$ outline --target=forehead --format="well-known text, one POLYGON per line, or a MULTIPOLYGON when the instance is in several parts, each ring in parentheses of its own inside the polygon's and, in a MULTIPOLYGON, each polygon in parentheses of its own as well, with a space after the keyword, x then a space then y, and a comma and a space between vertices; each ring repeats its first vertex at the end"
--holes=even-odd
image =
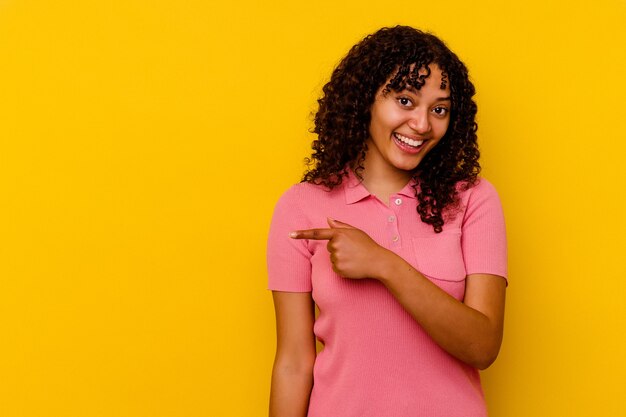
POLYGON ((407 90, 417 92, 427 83, 437 85, 439 89, 446 92, 450 92, 448 75, 435 62, 418 67, 414 64, 396 68, 392 74, 387 79, 381 87, 384 91, 388 91, 392 90, 397 91, 407 90))

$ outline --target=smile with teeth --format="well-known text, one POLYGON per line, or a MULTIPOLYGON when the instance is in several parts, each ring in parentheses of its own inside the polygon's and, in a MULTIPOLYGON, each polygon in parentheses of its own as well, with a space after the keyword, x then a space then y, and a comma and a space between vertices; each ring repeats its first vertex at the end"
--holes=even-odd
POLYGON ((398 133, 393 133, 394 137, 405 144, 406 144, 413 147, 417 147, 421 146, 424 142, 424 140, 414 140, 402 135, 398 133))

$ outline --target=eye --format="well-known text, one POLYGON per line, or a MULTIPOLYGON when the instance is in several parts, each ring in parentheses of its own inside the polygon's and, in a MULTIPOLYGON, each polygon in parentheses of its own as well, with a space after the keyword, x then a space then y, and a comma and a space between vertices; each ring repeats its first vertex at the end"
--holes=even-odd
POLYGON ((413 105, 413 103, 411 99, 407 97, 403 96, 397 97, 397 102, 403 107, 409 107, 413 105))
POLYGON ((442 117, 447 115, 449 111, 448 108, 441 106, 437 106, 432 110, 437 116, 441 116, 442 117))

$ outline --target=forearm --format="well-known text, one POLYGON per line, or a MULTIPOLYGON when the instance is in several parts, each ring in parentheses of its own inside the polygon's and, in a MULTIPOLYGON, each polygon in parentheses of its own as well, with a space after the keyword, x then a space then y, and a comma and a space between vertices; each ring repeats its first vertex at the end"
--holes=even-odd
POLYGON ((283 363, 277 360, 274 365, 271 384, 270 403, 269 417, 307 417, 308 405, 313 382, 312 364, 296 368, 283 363))
POLYGON ((309 399, 313 383, 313 366, 316 358, 315 339, 313 331, 314 321, 314 305, 310 293, 294 293, 273 291, 274 304, 276 312, 277 332, 277 347, 272 376, 270 399, 270 417, 306 417, 309 399))
POLYGON ((449 353, 465 363, 480 369, 486 369, 495 359, 499 350, 502 338, 502 325, 501 321, 465 304, 446 293, 400 257, 390 251, 382 265, 381 272, 378 278, 398 301, 424 329, 433 339, 440 346, 449 353))

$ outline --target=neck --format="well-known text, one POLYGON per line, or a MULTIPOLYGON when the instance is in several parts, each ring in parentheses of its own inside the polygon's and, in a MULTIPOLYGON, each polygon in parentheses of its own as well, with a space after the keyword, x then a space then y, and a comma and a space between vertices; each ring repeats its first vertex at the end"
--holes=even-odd
POLYGON ((366 157, 364 161, 364 169, 362 173, 363 181, 362 183, 369 192, 375 195, 378 199, 387 204, 391 195, 396 193, 403 189, 412 178, 413 173, 409 171, 405 171, 394 169, 387 164, 374 158, 368 158, 366 157))

